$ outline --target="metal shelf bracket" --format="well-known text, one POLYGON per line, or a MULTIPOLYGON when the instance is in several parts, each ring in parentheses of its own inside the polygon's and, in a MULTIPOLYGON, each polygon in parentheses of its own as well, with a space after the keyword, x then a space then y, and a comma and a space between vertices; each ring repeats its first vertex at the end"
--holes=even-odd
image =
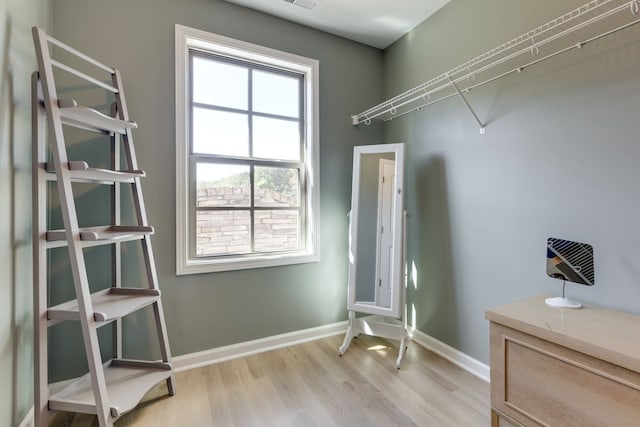
POLYGON ((481 121, 467 100, 454 81, 448 74, 447 77, 451 84, 466 106, 473 116, 475 120, 478 124, 480 128, 480 134, 484 134, 486 125, 481 121))

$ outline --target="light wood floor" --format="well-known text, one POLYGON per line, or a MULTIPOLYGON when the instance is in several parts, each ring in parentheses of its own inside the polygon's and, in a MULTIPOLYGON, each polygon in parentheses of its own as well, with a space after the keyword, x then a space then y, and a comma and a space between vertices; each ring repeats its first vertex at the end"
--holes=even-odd
MULTIPOLYGON (((490 422, 489 385, 415 343, 410 343, 401 370, 396 370, 397 342, 360 334, 342 358, 337 352, 343 336, 337 336, 221 363, 176 374, 177 394, 167 398, 165 383, 152 390, 140 405, 117 421, 116 426, 157 427, 243 426, 421 426, 488 426, 490 422)), ((57 413, 50 426, 86 427, 98 425, 95 416, 57 413)))

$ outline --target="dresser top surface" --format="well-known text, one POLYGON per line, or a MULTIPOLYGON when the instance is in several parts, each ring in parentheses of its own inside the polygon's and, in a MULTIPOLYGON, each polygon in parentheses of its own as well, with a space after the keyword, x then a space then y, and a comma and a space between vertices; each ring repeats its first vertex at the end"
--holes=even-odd
POLYGON ((580 309, 559 309, 546 305, 544 295, 486 310, 486 318, 491 321, 529 334, 537 337, 628 368, 640 372, 640 316, 631 314, 587 305, 580 309))

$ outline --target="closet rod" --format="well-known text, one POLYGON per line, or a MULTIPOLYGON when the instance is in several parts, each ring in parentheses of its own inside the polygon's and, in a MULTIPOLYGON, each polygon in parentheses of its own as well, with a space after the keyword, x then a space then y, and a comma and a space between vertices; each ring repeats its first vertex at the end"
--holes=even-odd
POLYGON ((516 72, 520 72, 527 67, 573 49, 580 48, 588 43, 634 25, 640 22, 639 7, 639 0, 595 0, 586 4, 489 51, 403 93, 352 117, 352 125, 370 124, 372 119, 379 119, 389 121, 456 95, 460 95, 478 122, 482 132, 483 125, 462 94, 480 86, 516 72), (593 27, 596 31, 582 38, 578 43, 568 37, 579 30, 585 30, 593 27), (490 74, 483 80, 458 90, 458 85, 465 81, 474 82, 481 73, 490 74), (544 49, 549 49, 542 56, 531 61, 527 61, 523 54, 529 53, 537 57, 544 49), (558 47, 552 44, 563 42, 566 43, 558 47), (512 67, 505 71, 500 65, 512 67), (480 65, 490 59, 494 61, 480 65), (426 101, 416 106, 416 102, 426 101), (530 41, 530 45, 522 45, 530 41), (573 24, 563 29, 569 23, 573 24))

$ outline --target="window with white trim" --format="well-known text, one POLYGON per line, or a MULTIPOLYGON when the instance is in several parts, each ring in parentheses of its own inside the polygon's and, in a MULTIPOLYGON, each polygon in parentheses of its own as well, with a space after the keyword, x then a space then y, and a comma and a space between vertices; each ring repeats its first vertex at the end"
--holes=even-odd
POLYGON ((177 274, 186 274, 273 266, 318 261, 318 61, 182 26, 176 24, 176 159, 177 205, 176 212, 177 274))

